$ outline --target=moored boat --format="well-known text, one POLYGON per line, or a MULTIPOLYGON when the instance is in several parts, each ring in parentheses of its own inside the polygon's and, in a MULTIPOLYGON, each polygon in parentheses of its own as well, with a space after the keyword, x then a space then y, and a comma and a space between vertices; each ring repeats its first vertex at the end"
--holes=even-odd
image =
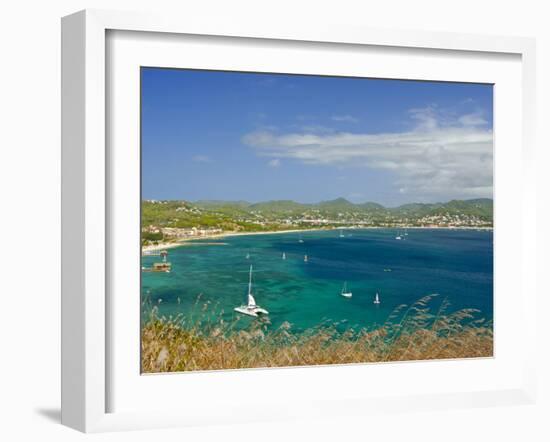
POLYGON ((253 268, 251 264, 249 274, 248 292, 247 295, 247 304, 234 308, 234 311, 243 314, 254 317, 258 317, 259 315, 268 314, 268 311, 257 305, 252 292, 252 276, 253 268))
POLYGON ((347 281, 345 281, 341 292, 341 296, 348 298, 351 298, 352 296, 352 292, 347 290, 347 281))

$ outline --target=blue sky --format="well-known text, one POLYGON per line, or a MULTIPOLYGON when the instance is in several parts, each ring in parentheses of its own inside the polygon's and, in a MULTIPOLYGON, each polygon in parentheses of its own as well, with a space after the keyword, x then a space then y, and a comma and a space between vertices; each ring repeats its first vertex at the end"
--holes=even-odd
POLYGON ((201 199, 263 201, 278 199, 312 202, 343 197, 355 202, 374 201, 391 207, 402 203, 446 201, 455 198, 492 197, 493 150, 492 115, 493 90, 491 85, 249 73, 142 68, 142 196, 146 199, 181 199, 193 201, 201 199))

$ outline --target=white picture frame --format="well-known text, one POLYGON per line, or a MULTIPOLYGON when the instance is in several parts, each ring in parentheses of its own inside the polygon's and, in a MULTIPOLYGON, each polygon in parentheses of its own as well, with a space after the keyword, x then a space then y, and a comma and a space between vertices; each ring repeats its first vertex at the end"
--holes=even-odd
MULTIPOLYGON (((248 23, 244 20, 220 23, 191 17, 180 18, 95 10, 87 10, 63 18, 62 25, 62 354, 62 424, 87 432, 255 421, 340 414, 363 414, 382 409, 386 411, 495 405, 506 403, 532 403, 536 394, 534 348, 535 322, 524 318, 536 318, 535 250, 536 192, 534 168, 535 40, 523 38, 365 29, 311 24, 300 28, 284 24, 248 23), (108 336, 112 318, 108 298, 109 276, 109 246, 114 230, 108 228, 113 199, 109 193, 109 161, 106 125, 108 116, 106 70, 108 54, 106 36, 111 31, 136 31, 176 35, 213 36, 224 38, 268 39, 273 42, 333 44, 383 48, 421 49, 460 53, 467 52, 483 58, 484 54, 510 54, 521 58, 521 121, 516 122, 522 138, 516 154, 521 158, 521 176, 521 211, 518 215, 521 226, 521 287, 522 333, 525 346, 520 362, 522 367, 521 382, 496 388, 451 393, 443 391, 424 394, 379 396, 375 401, 366 395, 353 397, 329 395, 326 400, 315 400, 307 406, 292 407, 276 401, 271 407, 244 415, 236 411, 250 398, 242 398, 234 410, 209 414, 199 407, 194 413, 179 407, 157 410, 112 411, 109 405, 109 394, 112 388, 110 370, 112 359, 108 336)), ((353 367, 348 375, 356 376, 361 367, 353 367)), ((251 370, 243 376, 257 376, 257 371, 251 370)), ((201 373, 203 383, 206 375, 214 378, 217 374, 201 373)), ((227 382, 222 376, 217 382, 227 382)), ((380 370, 391 370, 381 366, 380 370)))

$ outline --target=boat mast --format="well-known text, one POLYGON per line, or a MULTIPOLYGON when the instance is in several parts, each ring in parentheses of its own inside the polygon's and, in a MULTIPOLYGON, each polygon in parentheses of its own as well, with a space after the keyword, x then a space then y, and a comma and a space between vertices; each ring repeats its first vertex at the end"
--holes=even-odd
POLYGON ((250 267, 249 280, 248 291, 248 295, 251 295, 252 281, 252 264, 250 267))

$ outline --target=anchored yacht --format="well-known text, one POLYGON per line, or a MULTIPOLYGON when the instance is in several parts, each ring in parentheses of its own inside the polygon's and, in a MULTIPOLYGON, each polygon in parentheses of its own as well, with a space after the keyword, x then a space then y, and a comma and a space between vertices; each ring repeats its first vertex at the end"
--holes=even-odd
POLYGON ((341 296, 348 298, 351 298, 352 296, 352 292, 347 290, 347 282, 348 281, 344 282, 344 285, 341 292, 341 296))
POLYGON ((247 304, 234 308, 234 311, 243 314, 254 317, 256 317, 262 314, 268 314, 268 311, 264 309, 257 305, 252 293, 252 276, 253 268, 251 264, 249 274, 248 292, 247 297, 247 304))

